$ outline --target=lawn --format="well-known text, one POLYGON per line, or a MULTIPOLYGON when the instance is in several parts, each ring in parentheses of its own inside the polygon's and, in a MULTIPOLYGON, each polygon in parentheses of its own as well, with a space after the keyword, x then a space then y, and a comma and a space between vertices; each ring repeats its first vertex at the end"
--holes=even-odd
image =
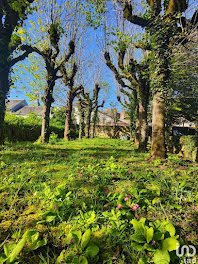
POLYGON ((93 139, 80 141, 62 142, 43 145, 27 143, 6 144, 0 151, 0 204, 1 208, 0 217, 0 263, 79 263, 83 264, 110 263, 124 263, 128 264, 147 263, 182 263, 183 258, 177 258, 175 250, 175 244, 197 246, 198 205, 196 203, 198 189, 197 184, 198 164, 183 160, 178 155, 170 155, 166 161, 155 160, 151 162, 146 160, 149 154, 141 154, 137 152, 129 141, 125 141, 109 139, 93 139))

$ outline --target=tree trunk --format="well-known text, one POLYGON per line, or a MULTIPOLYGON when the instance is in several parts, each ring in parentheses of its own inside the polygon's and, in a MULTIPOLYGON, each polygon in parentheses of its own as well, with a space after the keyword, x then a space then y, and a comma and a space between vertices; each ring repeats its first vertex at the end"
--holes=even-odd
POLYGON ((50 132, 49 131, 50 114, 51 106, 51 102, 48 100, 47 99, 44 103, 43 111, 42 126, 41 134, 41 138, 40 142, 43 143, 45 143, 49 141, 50 132))
POLYGON ((141 152, 145 152, 147 148, 148 134, 148 133, 147 114, 149 98, 149 85, 144 81, 146 80, 142 80, 142 83, 139 89, 139 129, 139 145, 138 150, 141 152))
POLYGON ((96 126, 98 111, 98 107, 96 106, 94 111, 93 120, 93 125, 92 134, 92 138, 96 137, 95 136, 96 126))
POLYGON ((70 91, 68 95, 67 103, 66 112, 65 128, 64 135, 64 140, 68 140, 67 141, 71 140, 71 133, 72 117, 72 113, 73 103, 73 99, 71 91, 70 91))
POLYGON ((84 121, 85 117, 84 110, 81 110, 80 113, 80 117, 79 132, 79 139, 81 140, 85 135, 85 122, 84 124, 85 120, 84 121))
POLYGON ((51 106, 54 101, 52 94, 53 94, 53 90, 55 83, 55 81, 51 81, 52 78, 49 78, 47 84, 48 82, 47 88, 46 86, 45 94, 43 98, 44 107, 43 108, 42 125, 41 133, 41 137, 40 141, 41 143, 45 143, 49 141, 50 132, 49 129, 50 118, 51 106))
POLYGON ((6 108, 5 103, 6 98, 7 100, 7 96, 9 89, 9 72, 8 68, 6 71, 6 67, 3 63, 3 65, 0 64, 0 145, 3 145, 4 143, 4 139, 5 135, 4 130, 5 123, 4 125, 5 112, 6 108))
POLYGON ((86 138, 90 138, 90 131, 91 117, 92 110, 90 106, 87 110, 86 119, 86 123, 85 134, 86 138))
POLYGON ((146 151, 147 143, 147 112, 144 106, 142 101, 140 99, 139 106, 139 145, 138 149, 140 152, 144 152, 146 151))
POLYGON ((134 92, 134 99, 136 106, 136 123, 135 127, 136 125, 135 130, 135 140, 134 144, 139 147, 139 136, 140 130, 138 129, 140 129, 139 125, 140 127, 139 120, 139 106, 137 96, 137 92, 134 92))
POLYGON ((152 159, 158 158, 162 159, 166 158, 165 136, 165 100, 161 93, 160 92, 156 92, 154 95, 153 99, 153 103, 152 122, 152 144, 151 151, 152 159))

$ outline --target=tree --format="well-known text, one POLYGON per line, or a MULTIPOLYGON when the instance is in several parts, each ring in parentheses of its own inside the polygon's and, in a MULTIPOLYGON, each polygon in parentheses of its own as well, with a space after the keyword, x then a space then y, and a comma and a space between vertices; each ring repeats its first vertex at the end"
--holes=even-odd
POLYGON ((77 86, 74 86, 74 79, 77 73, 77 66, 75 62, 74 61, 70 75, 68 73, 66 68, 64 64, 63 63, 60 69, 60 70, 63 77, 64 84, 68 87, 67 98, 66 108, 65 115, 66 115, 65 126, 64 139, 66 140, 70 140, 70 134, 72 122, 72 114, 73 102, 76 96, 78 96, 81 92, 82 94, 83 86, 81 85, 77 86))
POLYGON ((151 154, 152 158, 166 158, 165 137, 165 104, 169 78, 170 74, 171 54, 172 48, 174 41, 184 41, 186 32, 183 29, 187 28, 187 24, 191 26, 191 27, 198 23, 197 12, 196 10, 190 22, 180 15, 188 9, 188 1, 184 0, 171 0, 167 1, 155 0, 147 0, 147 3, 150 8, 150 13, 147 17, 139 15, 133 14, 133 5, 128 1, 117 1, 119 2, 124 3, 123 10, 123 16, 131 23, 141 27, 149 32, 151 41, 151 50, 153 59, 151 63, 152 73, 151 83, 153 92, 153 102, 152 125, 152 145, 151 154))
POLYGON ((81 98, 79 98, 78 101, 78 109, 80 118, 79 121, 79 139, 81 140, 85 135, 85 111, 86 107, 83 103, 83 99, 81 98))
MULTIPOLYGON (((27 11, 30 5, 35 0, 9 1, 5 0, 1 0, 0 3, 0 52, 1 50, 0 59, 0 144, 4 144, 4 129, 5 107, 5 101, 8 95, 10 87, 10 74, 12 66, 18 62, 24 60, 28 56, 30 52, 26 51, 22 54, 14 58, 13 55, 14 53, 21 44, 21 39, 17 36, 16 32, 18 27, 24 23, 22 22, 26 19, 27 11)), ((24 51, 22 46, 20 50, 24 51)))
MULTIPOLYGON (((112 70, 118 83, 119 83, 122 88, 123 93, 127 94, 126 88, 137 93, 138 103, 138 108, 136 108, 138 112, 138 119, 136 133, 136 143, 137 141, 139 151, 145 151, 147 143, 147 109, 149 101, 149 92, 150 88, 148 79, 147 74, 148 66, 146 62, 141 63, 137 63, 137 61, 133 59, 133 57, 129 59, 129 64, 124 64, 124 60, 126 53, 126 46, 122 45, 119 51, 118 64, 120 71, 114 66, 111 60, 109 52, 105 52, 104 56, 106 61, 107 66, 112 70), (124 80, 127 80, 131 83, 129 84, 124 80)), ((130 100, 134 97, 129 96, 130 100)))
POLYGON ((95 136, 96 126, 98 114, 98 111, 99 109, 104 107, 105 100, 104 102, 104 99, 100 105, 99 102, 99 93, 100 89, 99 85, 97 84, 95 85, 99 87, 97 90, 96 88, 95 101, 95 106, 93 110, 93 117, 92 121, 93 125, 92 130, 92 138, 96 137, 95 136))
POLYGON ((74 52, 75 50, 75 46, 73 41, 70 41, 69 45, 69 49, 68 53, 62 61, 57 61, 60 50, 59 47, 60 37, 60 33, 58 28, 58 24, 51 24, 48 31, 49 35, 50 42, 50 46, 41 50, 36 47, 33 47, 26 45, 26 51, 30 50, 39 54, 44 60, 45 64, 45 68, 47 72, 47 83, 42 100, 44 105, 43 109, 42 128, 41 133, 41 137, 40 141, 43 143, 48 142, 49 138, 49 128, 50 116, 51 106, 54 101, 53 94, 53 92, 56 80, 62 78, 62 77, 57 74, 64 66, 64 64, 68 62, 71 56, 74 52))
POLYGON ((82 96, 81 101, 80 101, 82 105, 82 110, 84 107, 85 111, 85 136, 86 138, 90 138, 90 134, 91 120, 92 112, 95 108, 96 111, 94 117, 96 123, 98 107, 98 97, 100 89, 99 85, 100 84, 96 83, 93 91, 93 95, 91 97, 90 93, 84 91, 84 89, 83 89, 81 94, 82 96))
MULTIPOLYGON (((62 79, 66 82, 68 82, 67 77, 60 74, 63 69, 70 65, 70 60, 72 56, 76 51, 75 43, 77 31, 76 29, 77 17, 80 7, 80 0, 78 0, 73 3, 69 0, 65 1, 49 0, 40 0, 38 6, 39 11, 36 18, 34 18, 34 21, 29 20, 30 28, 26 28, 29 35, 30 42, 27 38, 27 41, 31 43, 26 45, 26 50, 32 50, 42 57, 45 66, 38 69, 46 73, 46 80, 47 84, 42 91, 43 95, 42 100, 44 105, 43 110, 43 119, 41 135, 41 142, 47 142, 49 138, 50 109, 55 100, 54 92, 56 83, 62 79), (35 19, 38 26, 35 28, 35 19)), ((57 89, 60 94, 63 89, 63 85, 59 82, 61 88, 57 89)), ((38 77, 41 75, 37 72, 38 77)), ((76 71, 76 65, 74 71, 76 71)), ((39 90, 42 87, 38 87, 39 90)))

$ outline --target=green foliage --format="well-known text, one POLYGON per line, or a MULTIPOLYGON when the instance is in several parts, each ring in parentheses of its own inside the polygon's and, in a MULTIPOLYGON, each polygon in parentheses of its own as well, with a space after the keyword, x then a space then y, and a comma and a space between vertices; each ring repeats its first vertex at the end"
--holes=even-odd
POLYGON ((4 245, 4 253, 0 258, 2 260, 2 264, 6 262, 6 264, 12 263, 16 263, 15 261, 20 253, 24 247, 26 243, 28 244, 28 248, 30 251, 38 249, 38 248, 46 245, 47 243, 47 239, 41 240, 40 241, 39 232, 32 230, 27 230, 17 244, 13 241, 4 245))
MULTIPOLYGON (((163 263, 170 263, 170 256, 168 252, 173 251, 175 251, 179 245, 179 241, 177 240, 178 236, 175 236, 175 229, 173 225, 167 221, 161 222, 157 220, 155 223, 149 223, 150 227, 145 225, 146 218, 142 218, 139 222, 135 219, 134 218, 131 222, 135 231, 135 232, 131 237, 132 243, 132 247, 136 249, 138 251, 148 251, 152 253, 153 255, 153 259, 154 263, 159 263, 160 260, 163 263)), ((145 258, 146 260, 146 255, 145 258)))
POLYGON ((57 263, 63 261, 66 263, 70 263, 74 261, 75 259, 74 263, 78 264, 89 263, 88 261, 90 258, 93 262, 93 259, 96 263, 98 259, 99 247, 95 244, 90 242, 92 233, 91 229, 87 229, 83 235, 81 231, 71 231, 68 235, 66 242, 69 246, 67 250, 63 250, 60 255, 57 259, 57 263))
POLYGON ((180 138, 181 152, 182 152, 184 157, 187 158, 188 158, 194 161, 198 161, 198 139, 197 135, 195 136, 183 136, 180 138))
POLYGON ((111 27, 112 31, 113 32, 108 33, 108 35, 112 35, 112 36, 116 37, 116 39, 111 41, 109 44, 110 45, 114 48, 115 52, 118 53, 120 51, 124 51, 129 47, 132 42, 132 37, 131 37, 125 33, 114 29, 115 28, 111 27))
MULTIPOLYGON (((35 141, 39 138, 41 131, 41 125, 42 123, 41 118, 34 113, 30 113, 26 118, 17 116, 13 114, 6 113, 5 122, 6 139, 10 141, 35 141)), ((52 133, 53 132, 57 134, 61 139, 63 136, 64 129, 56 126, 52 124, 51 128, 50 128, 52 133)))
POLYGON ((50 135, 49 139, 49 143, 52 144, 52 145, 57 143, 58 135, 56 133, 52 132, 50 135))
POLYGON ((0 228, 1 232, 0 243, 4 243, 9 248, 5 251, 1 246, 1 262, 5 260, 11 254, 16 257, 14 261, 21 263, 61 263, 87 263, 91 264, 116 262, 125 264, 132 263, 156 263, 160 259, 172 264, 180 262, 175 253, 176 243, 197 246, 196 227, 196 212, 193 208, 197 197, 197 187, 194 183, 196 179, 198 170, 197 163, 191 163, 183 161, 176 155, 171 155, 167 161, 159 163, 144 161, 148 154, 137 153, 129 141, 102 139, 93 139, 67 142, 59 141, 52 145, 45 145, 26 143, 8 143, 1 149, 0 162, 0 205, 2 209, 0 213, 0 228), (24 235, 29 229, 29 236, 24 244, 24 235))

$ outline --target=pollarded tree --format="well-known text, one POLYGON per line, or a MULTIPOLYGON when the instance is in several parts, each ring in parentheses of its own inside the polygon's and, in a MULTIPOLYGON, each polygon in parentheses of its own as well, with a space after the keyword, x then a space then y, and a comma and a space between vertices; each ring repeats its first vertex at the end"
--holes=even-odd
POLYGON ((93 139, 95 137, 96 127, 97 119, 98 115, 98 111, 99 109, 104 107, 105 100, 104 102, 104 99, 100 105, 99 102, 99 94, 100 88, 98 84, 95 85, 98 86, 98 90, 96 87, 94 98, 95 96, 95 106, 93 110, 93 116, 92 121, 93 125, 92 130, 92 135, 91 135, 93 139))
POLYGON ((23 22, 26 18, 27 11, 29 6, 35 0, 23 0, 21 1, 17 0, 9 1, 5 0, 1 0, 0 3, 0 144, 4 144, 4 129, 5 107, 5 102, 7 98, 9 92, 10 86, 10 73, 12 66, 18 62, 24 60, 30 52, 26 51, 21 55, 15 58, 12 57, 14 53, 21 44, 21 39, 17 36, 16 31, 18 26, 22 25, 23 22))
MULTIPOLYGON (((85 136, 86 138, 90 138, 90 134, 91 120, 92 112, 98 105, 98 97, 100 89, 99 84, 96 83, 93 91, 93 95, 91 97, 90 93, 87 92, 85 93, 83 88, 81 95, 82 95, 81 102, 84 109, 85 107, 85 136)), ((97 120, 97 116, 96 114, 96 118, 97 120)))
POLYGON ((76 97, 81 93, 82 93, 83 87, 82 85, 76 86, 74 84, 75 77, 77 73, 77 69, 78 69, 76 64, 74 61, 72 68, 71 73, 69 74, 64 64, 63 63, 60 69, 60 70, 63 77, 64 84, 68 87, 67 98, 66 108, 65 112, 66 118, 65 123, 64 140, 69 140, 71 139, 70 135, 72 122, 72 116, 73 102, 76 97))
POLYGON ((147 0, 147 3, 150 8, 150 16, 143 16, 132 13, 134 9, 130 1, 116 1, 123 4, 123 17, 133 24, 137 25, 147 30, 150 35, 151 45, 151 50, 153 59, 151 63, 152 72, 151 83, 153 91, 153 102, 152 125, 152 147, 151 154, 152 158, 166 158, 165 137, 165 104, 169 78, 170 74, 171 54, 172 47, 175 41, 185 41, 186 28, 194 26, 198 21, 197 11, 196 10, 191 20, 187 21, 182 15, 188 8, 188 0, 171 0, 167 1, 157 0, 147 0))
POLYGON ((40 140, 42 143, 47 142, 48 142, 49 138, 49 131, 50 115, 52 103, 54 102, 53 93, 55 85, 56 80, 62 78, 62 76, 58 75, 58 73, 62 68, 69 60, 75 50, 75 46, 73 41, 70 41, 69 45, 69 49, 68 53, 63 60, 59 60, 59 56, 60 50, 59 46, 60 44, 60 36, 59 25, 57 24, 51 24, 48 31, 49 35, 50 44, 47 48, 43 48, 42 50, 36 47, 32 47, 27 45, 25 45, 26 50, 38 53, 43 59, 45 63, 45 68, 47 73, 47 77, 46 78, 47 84, 44 91, 44 95, 42 99, 44 105, 43 110, 42 125, 41 136, 40 140))
MULTIPOLYGON (((119 70, 114 66, 109 53, 105 52, 104 56, 106 61, 107 66, 111 69, 114 74, 117 81, 122 88, 123 92, 127 93, 126 89, 137 92, 138 104, 137 110, 138 112, 138 120, 137 125, 139 126, 136 130, 137 134, 136 135, 136 142, 138 146, 139 151, 145 151, 147 144, 147 109, 149 101, 149 92, 150 88, 149 81, 147 76, 148 66, 146 62, 141 63, 137 63, 137 61, 131 57, 128 64, 124 64, 124 60, 126 53, 126 46, 122 45, 119 51, 118 64, 119 70), (128 80, 129 84, 125 81, 128 80), (139 135, 138 133, 139 130, 139 135)), ((129 98, 132 99, 132 97, 129 98)))

